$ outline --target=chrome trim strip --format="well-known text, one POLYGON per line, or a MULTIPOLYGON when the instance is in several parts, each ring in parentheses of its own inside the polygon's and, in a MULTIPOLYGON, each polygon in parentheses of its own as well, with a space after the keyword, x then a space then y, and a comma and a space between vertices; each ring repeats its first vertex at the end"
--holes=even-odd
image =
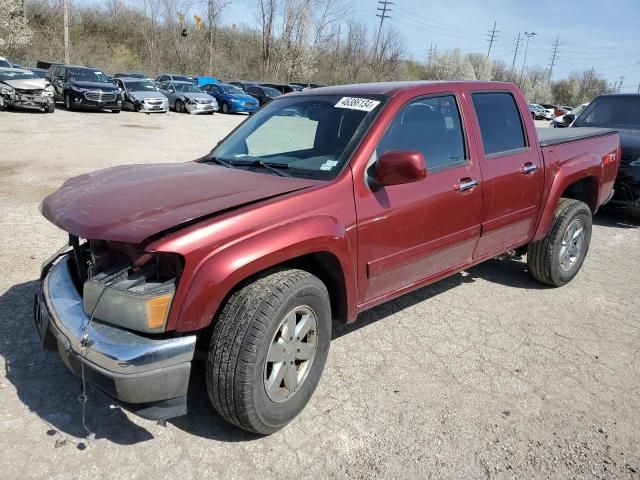
MULTIPOLYGON (((120 374, 131 374, 145 372, 173 366, 192 361, 195 349, 196 336, 192 335, 167 339, 154 339, 94 320, 87 331, 91 347, 86 350, 86 360, 106 370, 120 374)), ((43 293, 54 327, 68 340, 68 347, 80 356, 82 348, 81 343, 83 328, 90 318, 84 313, 82 300, 73 283, 69 266, 69 255, 64 255, 53 266, 43 282, 43 293)))

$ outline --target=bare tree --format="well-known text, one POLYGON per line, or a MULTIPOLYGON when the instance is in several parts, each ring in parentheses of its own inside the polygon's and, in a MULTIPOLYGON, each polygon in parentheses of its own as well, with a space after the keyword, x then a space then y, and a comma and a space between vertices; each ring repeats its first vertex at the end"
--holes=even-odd
POLYGON ((30 43, 32 36, 32 32, 26 20, 21 3, 14 0, 0 0, 0 51, 10 55, 16 55, 21 53, 30 43))
POLYGON ((273 41, 274 31, 273 33, 275 19, 277 12, 277 0, 258 0, 259 4, 261 28, 262 32, 262 74, 265 78, 268 74, 271 60, 271 50, 273 41))

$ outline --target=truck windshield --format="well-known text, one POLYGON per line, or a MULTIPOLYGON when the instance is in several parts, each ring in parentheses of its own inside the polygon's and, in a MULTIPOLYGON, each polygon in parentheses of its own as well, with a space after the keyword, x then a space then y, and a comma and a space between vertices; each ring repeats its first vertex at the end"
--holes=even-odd
POLYGON ((211 156, 236 167, 263 163, 285 168, 288 175, 307 178, 330 179, 335 177, 349 158, 386 100, 384 96, 370 96, 346 97, 331 95, 311 95, 290 97, 284 96, 270 103, 246 121, 223 142, 213 150, 211 156))
POLYGON ((605 96, 597 98, 581 113, 574 123, 574 127, 607 127, 625 129, 640 129, 640 96, 622 95, 618 96, 605 96))

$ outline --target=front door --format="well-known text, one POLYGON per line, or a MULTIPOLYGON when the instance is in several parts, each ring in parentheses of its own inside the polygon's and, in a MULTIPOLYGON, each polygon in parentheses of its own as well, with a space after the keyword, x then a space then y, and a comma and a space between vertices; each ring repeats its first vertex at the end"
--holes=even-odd
POLYGON ((530 236, 535 228, 543 189, 543 168, 535 134, 527 137, 522 115, 513 96, 508 92, 499 91, 471 93, 471 98, 478 121, 483 147, 478 149, 484 157, 482 161, 483 191, 482 233, 473 258, 480 258, 500 254, 525 242, 530 236))
POLYGON ((373 177, 377 158, 385 152, 395 150, 418 150, 426 157, 427 178, 413 183, 383 187, 362 189, 356 196, 356 206, 358 218, 358 295, 361 308, 373 305, 440 274, 452 271, 471 261, 473 252, 480 233, 482 190, 479 165, 466 141, 457 98, 453 93, 413 99, 401 108, 387 129, 370 160, 366 176, 373 177))

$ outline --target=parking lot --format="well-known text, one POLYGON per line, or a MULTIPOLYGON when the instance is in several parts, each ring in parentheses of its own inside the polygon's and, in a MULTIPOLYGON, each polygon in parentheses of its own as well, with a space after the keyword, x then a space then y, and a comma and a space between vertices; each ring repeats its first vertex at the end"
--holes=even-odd
POLYGON ((129 163, 180 162, 201 157, 245 117, 241 115, 190 116, 173 113, 159 115, 68 112, 60 109, 54 115, 0 112, 0 462, 2 478, 308 478, 552 478, 556 479, 640 478, 640 221, 606 210, 595 217, 592 244, 583 268, 574 281, 559 289, 545 288, 530 278, 523 260, 493 260, 366 312, 352 326, 335 325, 329 359, 322 380, 307 408, 292 424, 270 437, 255 437, 226 424, 209 405, 202 376, 203 365, 196 365, 192 374, 189 415, 160 425, 123 412, 93 393, 87 403, 86 422, 97 437, 91 442, 84 438, 79 384, 54 354, 42 352, 30 317, 41 263, 66 241, 66 235, 41 217, 37 204, 67 178, 100 168, 129 163))

